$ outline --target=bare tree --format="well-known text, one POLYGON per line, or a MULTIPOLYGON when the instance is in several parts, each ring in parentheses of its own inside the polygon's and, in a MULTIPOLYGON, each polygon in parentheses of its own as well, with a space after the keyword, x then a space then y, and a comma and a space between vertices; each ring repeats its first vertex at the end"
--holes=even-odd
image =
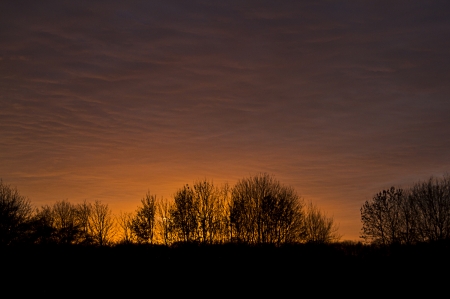
POLYGON ((450 239, 450 177, 447 175, 440 179, 431 177, 428 181, 414 184, 410 193, 410 199, 414 206, 414 210, 417 221, 417 231, 420 241, 431 241, 446 240, 450 239))
POLYGON ((363 223, 362 234, 362 238, 369 242, 376 242, 384 244, 400 243, 413 244, 411 243, 445 240, 450 239, 450 177, 447 175, 440 179, 431 177, 428 181, 415 183, 410 189, 406 191, 392 187, 377 194, 370 202, 367 200, 361 209, 361 219, 363 223))
POLYGON ((374 242, 384 244, 398 243, 401 242, 401 217, 400 208, 404 199, 403 190, 392 187, 390 189, 382 191, 375 195, 371 201, 366 201, 361 208, 361 217, 363 224, 361 237, 368 242, 374 242))
POLYGON ((174 202, 169 209, 169 215, 167 215, 167 210, 168 206, 161 206, 161 212, 165 214, 161 216, 164 221, 163 225, 166 235, 170 231, 175 238, 173 241, 198 242, 206 244, 221 243, 229 240, 228 234, 229 228, 229 215, 227 212, 228 206, 227 201, 229 197, 229 189, 227 184, 222 187, 215 186, 213 182, 205 179, 196 181, 191 188, 187 183, 183 188, 178 190, 174 197, 174 202))
POLYGON ((76 207, 66 200, 55 202, 52 208, 53 223, 53 227, 56 229, 58 238, 60 243, 69 244, 79 243, 82 238, 82 233, 77 211, 76 207))
POLYGON ((230 207, 230 219, 233 238, 239 241, 249 243, 265 243, 280 244, 299 240, 302 228, 303 214, 302 210, 303 202, 291 187, 285 186, 268 174, 261 174, 238 181, 232 189, 230 207))
POLYGON ((223 243, 228 242, 232 240, 231 231, 230 212, 231 190, 230 186, 226 183, 218 189, 216 208, 216 242, 223 243))
POLYGON ((194 199, 194 195, 193 190, 188 186, 190 185, 186 185, 177 191, 174 197, 174 204, 170 212, 171 218, 173 222, 174 229, 177 236, 177 241, 191 242, 198 241, 197 220, 197 209, 198 211, 197 203, 194 199))
POLYGON ((223 235, 224 226, 223 222, 225 218, 224 215, 225 204, 222 190, 218 187, 214 186, 213 181, 204 180, 195 182, 193 186, 193 195, 196 209, 196 216, 198 223, 197 227, 198 231, 197 234, 200 242, 209 244, 218 243, 223 240, 223 235))
POLYGON ((167 245, 171 244, 174 240, 174 236, 175 228, 171 213, 173 212, 175 208, 173 206, 167 199, 162 199, 157 202, 157 216, 158 214, 157 221, 157 231, 159 234, 159 238, 163 244, 167 245))
POLYGON ((336 242, 340 240, 341 236, 338 232, 339 227, 334 221, 334 217, 329 217, 315 205, 311 202, 306 205, 304 221, 304 241, 310 243, 320 243, 322 244, 336 242))
POLYGON ((138 242, 143 243, 147 243, 152 244, 153 242, 156 223, 155 221, 156 207, 156 195, 153 195, 147 192, 146 196, 141 200, 142 206, 137 209, 136 214, 133 218, 131 222, 131 226, 132 232, 136 235, 138 242))
POLYGON ((29 199, 19 194, 17 189, 5 184, 0 179, 0 244, 4 244, 7 245, 17 241, 24 236, 25 231, 27 230, 26 226, 32 215, 32 208, 29 199))
POLYGON ((400 232, 398 237, 400 241, 395 241, 405 244, 411 244, 415 243, 420 240, 419 233, 419 219, 417 209, 413 197, 409 194, 411 194, 411 190, 402 190, 402 193, 397 203, 396 210, 397 210, 399 219, 398 224, 400 228, 400 232))
POLYGON ((55 227, 55 222, 52 207, 48 206, 49 205, 45 205, 40 208, 36 208, 32 221, 32 242, 39 244, 57 243, 59 240, 56 228, 55 227))
POLYGON ((34 234, 35 242, 40 243, 78 244, 91 244, 89 218, 91 209, 91 205, 85 202, 81 204, 75 205, 66 200, 62 201, 58 201, 51 206, 46 205, 36 210, 33 218, 34 234))
POLYGON ((82 238, 81 242, 87 244, 88 244, 92 242, 91 234, 90 219, 92 212, 92 204, 88 203, 85 199, 82 203, 77 205, 76 210, 77 217, 79 228, 82 234, 82 238))
POLYGON ((91 235, 95 244, 102 246, 107 245, 111 243, 115 233, 114 229, 115 227, 115 222, 112 213, 107 204, 102 204, 101 201, 96 200, 92 206, 92 209, 90 217, 90 223, 91 235))
POLYGON ((132 213, 122 212, 122 210, 119 214, 117 221, 121 231, 120 242, 124 244, 130 244, 134 242, 135 240, 135 236, 133 232, 132 225, 133 218, 134 218, 132 213))

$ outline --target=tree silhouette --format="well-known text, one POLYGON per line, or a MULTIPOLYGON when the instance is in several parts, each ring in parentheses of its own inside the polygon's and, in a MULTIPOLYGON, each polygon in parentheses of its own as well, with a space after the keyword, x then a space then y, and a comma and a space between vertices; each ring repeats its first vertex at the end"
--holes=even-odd
POLYGON ((83 243, 87 244, 92 243, 91 230, 90 220, 92 212, 92 204, 88 203, 85 199, 84 202, 76 206, 76 212, 79 230, 81 231, 82 238, 81 243, 83 243))
POLYGON ((126 244, 130 244, 134 242, 135 240, 135 235, 132 228, 133 215, 132 213, 124 212, 121 211, 118 216, 117 219, 118 224, 120 228, 121 235, 120 238, 119 243, 126 244))
POLYGON ((159 239, 161 240, 162 244, 167 245, 171 244, 174 240, 175 226, 172 216, 174 209, 173 205, 166 199, 162 199, 156 202, 158 218, 157 219, 157 231, 159 235, 159 239))
POLYGON ((32 211, 29 201, 18 194, 17 190, 5 185, 0 181, 2 201, 1 211, 2 215, 0 228, 2 244, 9 244, 20 239, 36 244, 60 244, 111 245, 115 242, 122 243, 172 244, 180 242, 210 244, 221 244, 229 242, 237 242, 251 244, 271 244, 280 245, 286 243, 305 242, 328 243, 338 240, 339 236, 332 217, 328 217, 311 204, 308 209, 304 210, 304 204, 302 200, 291 187, 283 185, 273 177, 267 174, 261 174, 241 179, 231 188, 226 184, 219 187, 207 179, 194 181, 192 187, 187 184, 178 190, 174 195, 173 201, 165 199, 158 200, 148 191, 135 213, 122 213, 116 219, 107 205, 97 201, 92 204, 85 201, 75 205, 66 200, 58 201, 51 206, 47 205, 32 211), (115 239, 116 233, 116 223, 120 230, 121 235, 115 239), (16 214, 24 217, 8 217, 16 214), (7 210, 10 205, 17 208, 7 210))
POLYGON ((114 229, 115 227, 115 222, 112 213, 107 204, 102 204, 101 201, 96 200, 92 206, 92 210, 90 216, 90 224, 91 236, 95 244, 102 246, 110 244, 115 233, 114 229))
POLYGON ((81 244, 87 244, 92 242, 90 235, 91 231, 90 228, 89 217, 92 209, 91 205, 85 202, 81 204, 75 205, 66 200, 58 201, 52 206, 45 205, 38 209, 36 211, 33 217, 34 243, 81 244))
POLYGON ((81 223, 79 222, 77 209, 74 205, 69 202, 65 200, 66 201, 59 201, 54 204, 52 210, 53 218, 54 216, 53 224, 57 231, 58 236, 60 240, 60 243, 69 244, 78 243, 82 240, 82 236, 81 223))
POLYGON ((197 209, 196 211, 198 238, 200 242, 210 244, 217 243, 222 241, 225 227, 224 222, 226 216, 225 213, 225 200, 223 191, 219 188, 214 186, 214 184, 210 181, 204 180, 195 182, 193 186, 194 207, 197 209))
POLYGON ((138 242, 143 243, 147 243, 152 244, 154 240, 154 235, 156 223, 155 221, 156 207, 156 195, 151 195, 150 192, 147 192, 146 196, 141 200, 142 206, 139 207, 136 213, 135 217, 132 218, 131 223, 131 228, 132 232, 136 235, 138 242))
POLYGON ((194 195, 193 190, 188 186, 190 185, 186 185, 177 191, 174 197, 174 204, 170 212, 176 234, 179 241, 189 242, 193 242, 198 240, 197 231, 197 209, 198 211, 197 203, 194 199, 194 195))
POLYGON ((414 184, 410 191, 410 199, 414 204, 414 215, 416 219, 417 229, 417 234, 421 241, 433 241, 446 240, 450 239, 450 177, 447 175, 440 179, 431 177, 428 181, 414 184))
POLYGON ((29 199, 19 194, 18 190, 7 185, 0 179, 0 244, 8 245, 20 240, 25 234, 28 229, 28 225, 32 215, 32 208, 29 199))
POLYGON ((306 205, 304 221, 304 232, 303 240, 308 243, 319 243, 323 244, 336 242, 340 240, 341 236, 338 232, 338 227, 335 223, 333 217, 328 217, 327 215, 311 202, 306 205))
POLYGON ((395 187, 391 187, 390 189, 382 191, 375 195, 371 201, 366 201, 360 210, 363 224, 361 237, 368 242, 372 242, 384 244, 398 243, 401 242, 401 229, 400 208, 405 200, 403 189, 396 189, 395 187))
POLYGON ((230 208, 230 218, 232 233, 232 237, 241 242, 256 244, 265 243, 279 244, 298 241, 300 237, 302 228, 303 216, 302 208, 303 204, 299 197, 291 187, 283 186, 275 179, 267 174, 261 174, 238 181, 232 190, 230 208))
POLYGON ((398 189, 392 187, 379 193, 370 201, 366 201, 361 208, 361 219, 363 224, 361 237, 368 242, 372 242, 384 244, 391 244, 395 243, 406 244, 410 244, 418 242, 425 242, 445 240, 450 240, 450 180, 448 174, 442 178, 438 179, 431 177, 428 181, 415 183, 410 189, 406 190, 398 189))
POLYGON ((197 242, 205 244, 221 243, 228 240, 228 215, 226 211, 227 207, 228 185, 221 187, 216 187, 212 181, 205 180, 195 181, 192 187, 187 184, 182 188, 178 190, 174 197, 174 203, 169 208, 169 217, 167 217, 167 210, 168 206, 160 206, 161 218, 164 222, 162 226, 166 237, 169 232, 176 236, 174 241, 197 242))
POLYGON ((41 244, 45 244, 58 243, 58 237, 57 230, 54 224, 54 217, 53 212, 51 206, 45 205, 40 208, 36 209, 31 221, 32 225, 32 229, 31 240, 28 240, 32 243, 41 244))

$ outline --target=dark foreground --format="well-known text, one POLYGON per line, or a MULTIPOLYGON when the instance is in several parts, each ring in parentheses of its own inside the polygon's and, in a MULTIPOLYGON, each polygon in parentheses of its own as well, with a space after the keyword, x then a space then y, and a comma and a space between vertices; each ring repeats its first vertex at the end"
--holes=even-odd
POLYGON ((231 244, 208 246, 182 244, 170 247, 163 246, 121 245, 113 247, 52 246, 1 247, 1 289, 14 292, 15 297, 22 295, 68 296, 72 295, 108 297, 112 296, 141 297, 195 295, 200 297, 245 296, 287 296, 304 297, 334 295, 368 296, 372 294, 404 295, 425 292, 429 295, 445 290, 450 282, 450 247, 448 243, 385 247, 341 243, 329 245, 289 245, 277 248, 270 246, 251 246, 231 244))

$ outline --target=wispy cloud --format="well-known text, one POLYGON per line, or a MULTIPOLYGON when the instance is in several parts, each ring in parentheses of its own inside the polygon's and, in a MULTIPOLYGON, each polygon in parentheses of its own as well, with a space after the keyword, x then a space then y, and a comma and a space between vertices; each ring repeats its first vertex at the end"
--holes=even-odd
POLYGON ((263 170, 272 173, 304 195, 333 210, 344 234, 355 239, 359 229, 359 206, 375 192, 392 184, 405 184, 447 171, 450 165, 448 154, 450 130, 449 73, 450 23, 448 3, 440 2, 335 2, 299 1, 275 2, 166 1, 161 3, 134 1, 123 3, 116 1, 89 3, 19 1, 0 4, 0 177, 28 193, 40 203, 58 198, 80 199, 100 197, 122 208, 133 206, 148 187, 165 196, 171 196, 178 184, 207 176, 219 181, 232 181, 263 170))

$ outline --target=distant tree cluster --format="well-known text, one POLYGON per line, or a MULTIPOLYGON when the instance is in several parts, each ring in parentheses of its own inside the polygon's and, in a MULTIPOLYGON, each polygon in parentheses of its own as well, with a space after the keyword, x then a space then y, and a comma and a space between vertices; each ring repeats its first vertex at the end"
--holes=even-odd
POLYGON ((51 206, 46 205, 36 209, 33 209, 29 199, 19 194, 18 190, 5 184, 0 179, 0 244, 7 245, 17 243, 52 244, 96 244, 101 246, 110 244, 114 235, 115 221, 111 211, 107 204, 103 204, 99 201, 95 201, 94 204, 85 202, 81 204, 74 205, 67 201, 59 201, 51 206))
POLYGON ((441 178, 431 178, 424 182, 415 183, 412 187, 406 190, 392 187, 375 195, 371 201, 366 201, 361 208, 361 219, 363 224, 361 237, 368 242, 383 244, 412 244, 420 242, 429 242, 446 240, 450 240, 450 177, 446 175, 441 178))
POLYGON ((291 187, 285 186, 268 174, 260 174, 247 178, 241 179, 232 188, 226 184, 220 187, 207 180, 196 181, 192 186, 188 184, 177 190, 172 199, 157 199, 157 196, 148 192, 142 200, 135 213, 120 213, 116 218, 106 204, 96 201, 92 204, 87 202, 75 205, 67 201, 59 201, 52 205, 33 209, 28 199, 20 195, 17 190, 0 182, 0 232, 1 244, 9 244, 23 242, 37 244, 80 244, 105 246, 113 243, 160 244, 170 245, 181 242, 186 243, 219 244, 233 242, 249 244, 270 244, 279 245, 287 243, 331 243, 339 240, 338 228, 332 217, 328 217, 313 204, 306 205, 291 187))
POLYGON ((163 199, 157 200, 156 196, 149 193, 141 200, 142 205, 138 208, 135 215, 122 214, 120 221, 122 229, 122 242, 126 242, 170 244, 181 242, 208 244, 217 244, 231 242, 250 244, 272 244, 277 245, 302 242, 331 243, 339 240, 341 236, 337 232, 338 228, 332 217, 328 217, 316 207, 312 205, 305 206, 302 200, 291 187, 285 186, 268 174, 261 174, 248 178, 241 179, 231 188, 226 184, 220 187, 216 186, 210 181, 206 180, 194 182, 192 186, 188 184, 177 190, 172 201, 163 199))

